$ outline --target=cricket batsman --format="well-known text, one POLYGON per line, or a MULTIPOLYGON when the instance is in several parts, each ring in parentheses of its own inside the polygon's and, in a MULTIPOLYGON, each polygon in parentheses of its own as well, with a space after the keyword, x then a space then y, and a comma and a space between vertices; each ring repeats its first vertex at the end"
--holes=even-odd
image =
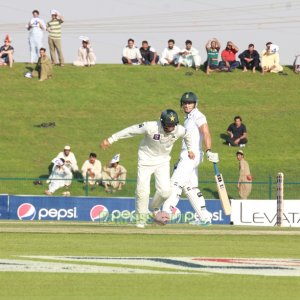
POLYGON ((137 222, 136 226, 144 229, 149 211, 150 182, 152 174, 154 174, 156 191, 153 200, 159 208, 165 200, 171 195, 170 168, 170 153, 175 142, 180 138, 184 139, 186 147, 186 152, 188 159, 193 160, 195 156, 192 150, 192 145, 191 138, 184 127, 178 124, 179 122, 177 113, 171 109, 167 109, 161 113, 160 121, 151 121, 131 126, 122 130, 103 140, 100 145, 101 149, 106 149, 112 144, 121 139, 130 138, 140 134, 144 135, 139 147, 138 154, 138 162, 136 196, 136 214, 137 222))
POLYGON ((188 154, 188 147, 185 141, 183 141, 179 160, 176 168, 173 173, 171 180, 172 188, 172 194, 163 204, 163 210, 171 215, 173 207, 176 207, 181 196, 183 190, 199 218, 196 224, 199 225, 209 225, 211 222, 212 214, 206 210, 205 200, 198 186, 198 166, 203 160, 204 154, 202 150, 202 144, 204 143, 207 159, 211 162, 218 162, 219 160, 218 154, 211 152, 211 136, 205 115, 199 111, 197 107, 198 101, 197 96, 192 92, 187 92, 182 95, 180 102, 180 105, 185 114, 185 119, 184 126, 192 140, 192 148, 196 159, 190 161, 188 154))

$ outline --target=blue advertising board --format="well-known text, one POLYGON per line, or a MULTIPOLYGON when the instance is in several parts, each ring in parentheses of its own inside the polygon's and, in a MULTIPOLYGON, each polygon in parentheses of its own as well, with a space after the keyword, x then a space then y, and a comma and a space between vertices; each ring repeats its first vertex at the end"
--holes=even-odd
POLYGON ((9 217, 8 200, 8 195, 6 194, 4 195, 0 195, 0 220, 3 219, 8 219, 9 217))
MULTIPOLYGON (((135 222, 135 198, 109 198, 87 197, 71 197, 27 196, 15 196, 13 195, 9 197, 9 203, 7 219, 22 220, 58 220, 103 222, 126 223, 135 222)), ((172 223, 188 223, 195 219, 195 213, 188 200, 182 200, 173 211, 172 223)), ((212 224, 230 224, 230 217, 224 215, 219 200, 210 200, 206 202, 208 210, 213 214, 212 224)), ((151 222, 151 218, 148 220, 151 222)))

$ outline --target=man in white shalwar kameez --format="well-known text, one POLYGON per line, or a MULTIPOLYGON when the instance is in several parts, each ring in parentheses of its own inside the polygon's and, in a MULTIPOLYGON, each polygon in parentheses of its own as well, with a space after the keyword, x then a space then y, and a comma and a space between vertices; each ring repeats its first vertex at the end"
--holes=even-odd
POLYGON ((64 159, 60 158, 56 158, 54 162, 54 165, 51 173, 48 179, 49 185, 48 190, 44 191, 46 195, 51 195, 57 190, 60 188, 64 187, 68 187, 71 179, 72 179, 72 174, 70 170, 65 164, 65 163, 64 159))
POLYGON ((178 64, 176 69, 179 69, 181 65, 182 65, 189 68, 194 67, 197 72, 200 69, 201 59, 200 55, 198 50, 192 47, 192 41, 188 40, 185 42, 186 46, 184 49, 179 52, 178 64))
POLYGON ((87 66, 92 66, 96 64, 96 57, 91 45, 88 37, 81 37, 82 41, 82 45, 78 50, 78 54, 77 61, 76 59, 73 63, 74 66, 80 66, 78 67, 87 66))

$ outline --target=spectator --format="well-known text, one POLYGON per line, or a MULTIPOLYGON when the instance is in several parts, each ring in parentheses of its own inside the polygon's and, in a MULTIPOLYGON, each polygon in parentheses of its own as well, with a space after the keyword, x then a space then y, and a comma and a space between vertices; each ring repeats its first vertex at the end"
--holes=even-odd
POLYGON ((80 67, 84 66, 88 67, 89 66, 95 65, 96 61, 96 57, 91 45, 88 37, 83 37, 83 36, 79 38, 82 40, 82 45, 78 50, 78 54, 77 61, 76 59, 73 63, 74 66, 80 66, 80 67))
POLYGON ((293 65, 293 71, 297 74, 299 74, 300 72, 300 55, 296 55, 295 58, 293 65))
POLYGON ((179 53, 179 55, 178 64, 176 69, 179 69, 181 65, 185 66, 186 67, 195 67, 196 72, 197 71, 200 69, 201 58, 199 54, 198 50, 192 47, 192 41, 188 40, 186 40, 185 45, 186 43, 186 47, 182 50, 179 53))
POLYGON ((83 178, 84 178, 84 184, 87 184, 86 180, 88 180, 88 184, 92 185, 93 186, 97 184, 98 184, 102 177, 102 173, 101 175, 102 170, 102 166, 100 161, 96 159, 97 157, 98 156, 94 153, 90 153, 89 158, 89 159, 85 161, 81 169, 83 178))
POLYGON ((234 119, 234 123, 230 124, 227 130, 228 135, 227 142, 229 146, 236 146, 245 147, 245 146, 248 141, 246 137, 247 137, 247 133, 246 126, 242 123, 242 119, 240 116, 236 116, 234 119))
POLYGON ((280 60, 279 53, 278 54, 279 48, 277 45, 272 44, 272 42, 268 42, 266 45, 266 49, 264 49, 261 53, 261 61, 262 75, 266 72, 276 73, 281 72, 283 71, 283 67, 279 64, 280 60))
MULTIPOLYGON (((46 50, 45 48, 41 48, 40 51, 40 56, 38 61, 36 65, 35 71, 32 72, 32 77, 38 77, 39 79, 39 81, 43 81, 47 79, 52 78, 52 66, 51 62, 49 58, 46 54, 46 50)), ((30 77, 29 73, 28 73, 24 76, 29 77, 30 77)))
POLYGON ((259 54, 254 48, 254 44, 249 44, 248 49, 241 53, 238 57, 240 58, 241 66, 243 68, 243 72, 247 72, 248 69, 255 73, 257 68, 259 67, 260 60, 259 58, 259 54))
POLYGON ((153 47, 149 46, 148 42, 147 41, 143 41, 142 44, 142 48, 141 46, 140 51, 142 58, 142 64, 149 65, 153 65, 157 64, 159 60, 159 56, 158 56, 156 51, 153 47))
POLYGON ((175 41, 172 39, 171 38, 168 42, 168 47, 163 50, 160 61, 160 64, 164 66, 169 65, 177 65, 178 61, 178 53, 180 52, 180 48, 176 46, 175 45, 175 41))
POLYGON ((240 62, 236 61, 236 54, 239 50, 239 49, 233 42, 229 41, 228 40, 226 48, 223 50, 221 54, 222 60, 220 63, 220 68, 229 72, 233 72, 231 71, 238 67, 239 67, 239 63, 240 62))
POLYGON ((58 11, 53 9, 52 11, 51 9, 51 15, 52 19, 47 24, 47 31, 49 32, 48 43, 49 44, 51 60, 53 64, 58 65, 56 55, 56 51, 58 56, 60 66, 64 66, 64 59, 61 47, 61 25, 64 21, 63 17, 58 11))
MULTIPOLYGON (((70 188, 69 187, 72 178, 72 174, 70 170, 65 164, 65 160, 61 158, 57 158, 52 162, 54 163, 52 171, 47 181, 49 184, 48 190, 44 191, 46 195, 51 195, 58 189, 62 187, 70 188)), ((64 195, 70 195, 69 191, 64 193, 64 195)))
POLYGON ((30 56, 30 60, 31 64, 37 63, 39 56, 40 50, 43 46, 43 32, 46 28, 46 24, 45 24, 44 20, 40 19, 39 16, 39 11, 35 9, 32 13, 33 17, 31 19, 28 23, 26 27, 29 32, 29 36, 30 56))
POLYGON ((125 64, 138 65, 142 63, 142 57, 140 52, 138 48, 134 45, 134 41, 133 39, 129 39, 128 41, 128 45, 127 46, 123 48, 123 53, 122 60, 123 64, 125 64))
POLYGON ((212 71, 219 70, 219 63, 218 59, 219 55, 219 51, 221 47, 220 43, 216 38, 212 38, 214 39, 208 41, 205 47, 206 47, 207 55, 207 60, 204 65, 205 67, 206 73, 208 74, 212 71))
POLYGON ((126 175, 127 171, 124 166, 123 166, 119 164, 120 158, 120 154, 116 154, 112 159, 109 164, 109 165, 104 167, 104 169, 102 173, 102 178, 104 187, 106 192, 111 192, 110 187, 112 188, 112 192, 114 192, 116 188, 117 190, 121 191, 126 182, 126 175))
POLYGON ((236 152, 237 159, 239 162, 239 178, 237 187, 239 192, 240 198, 243 199, 247 199, 251 192, 252 186, 252 180, 253 180, 251 175, 249 166, 248 162, 244 159, 244 154, 242 150, 240 150, 236 152))
POLYGON ((14 49, 11 45, 11 40, 9 36, 10 35, 6 35, 4 42, 4 45, 0 47, 0 66, 4 66, 9 65, 10 69, 13 65, 13 57, 14 49))

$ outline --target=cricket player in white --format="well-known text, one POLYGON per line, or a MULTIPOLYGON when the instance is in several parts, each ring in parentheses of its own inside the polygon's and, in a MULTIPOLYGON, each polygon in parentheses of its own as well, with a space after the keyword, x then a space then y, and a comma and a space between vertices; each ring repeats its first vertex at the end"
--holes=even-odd
POLYGON ((202 144, 204 142, 207 158, 211 162, 219 162, 218 153, 211 153, 211 136, 205 115, 200 112, 197 108, 197 104, 198 100, 196 95, 191 92, 183 93, 180 103, 186 115, 184 125, 188 133, 192 138, 192 148, 194 151, 195 159, 193 160, 188 159, 186 142, 183 141, 179 162, 171 178, 172 186, 172 194, 165 202, 162 209, 171 215, 173 206, 175 208, 179 201, 182 191, 184 191, 192 206, 196 212, 200 219, 199 225, 207 225, 211 223, 212 214, 206 210, 205 200, 201 192, 198 187, 198 166, 203 160, 202 144))
POLYGON ((154 174, 155 178, 155 182, 156 192, 152 200, 152 208, 161 206, 164 201, 171 195, 170 168, 170 153, 174 144, 179 138, 183 138, 185 142, 187 155, 190 160, 194 159, 194 154, 192 150, 191 139, 185 128, 178 124, 179 120, 176 112, 170 109, 166 109, 161 115, 160 121, 145 122, 137 125, 134 125, 116 133, 107 139, 103 140, 100 146, 104 149, 108 148, 111 144, 121 139, 133 137, 139 134, 144 134, 144 137, 140 144, 138 154, 138 169, 136 193, 136 203, 137 227, 144 228, 149 211, 149 205, 150 185, 151 175, 154 174))

